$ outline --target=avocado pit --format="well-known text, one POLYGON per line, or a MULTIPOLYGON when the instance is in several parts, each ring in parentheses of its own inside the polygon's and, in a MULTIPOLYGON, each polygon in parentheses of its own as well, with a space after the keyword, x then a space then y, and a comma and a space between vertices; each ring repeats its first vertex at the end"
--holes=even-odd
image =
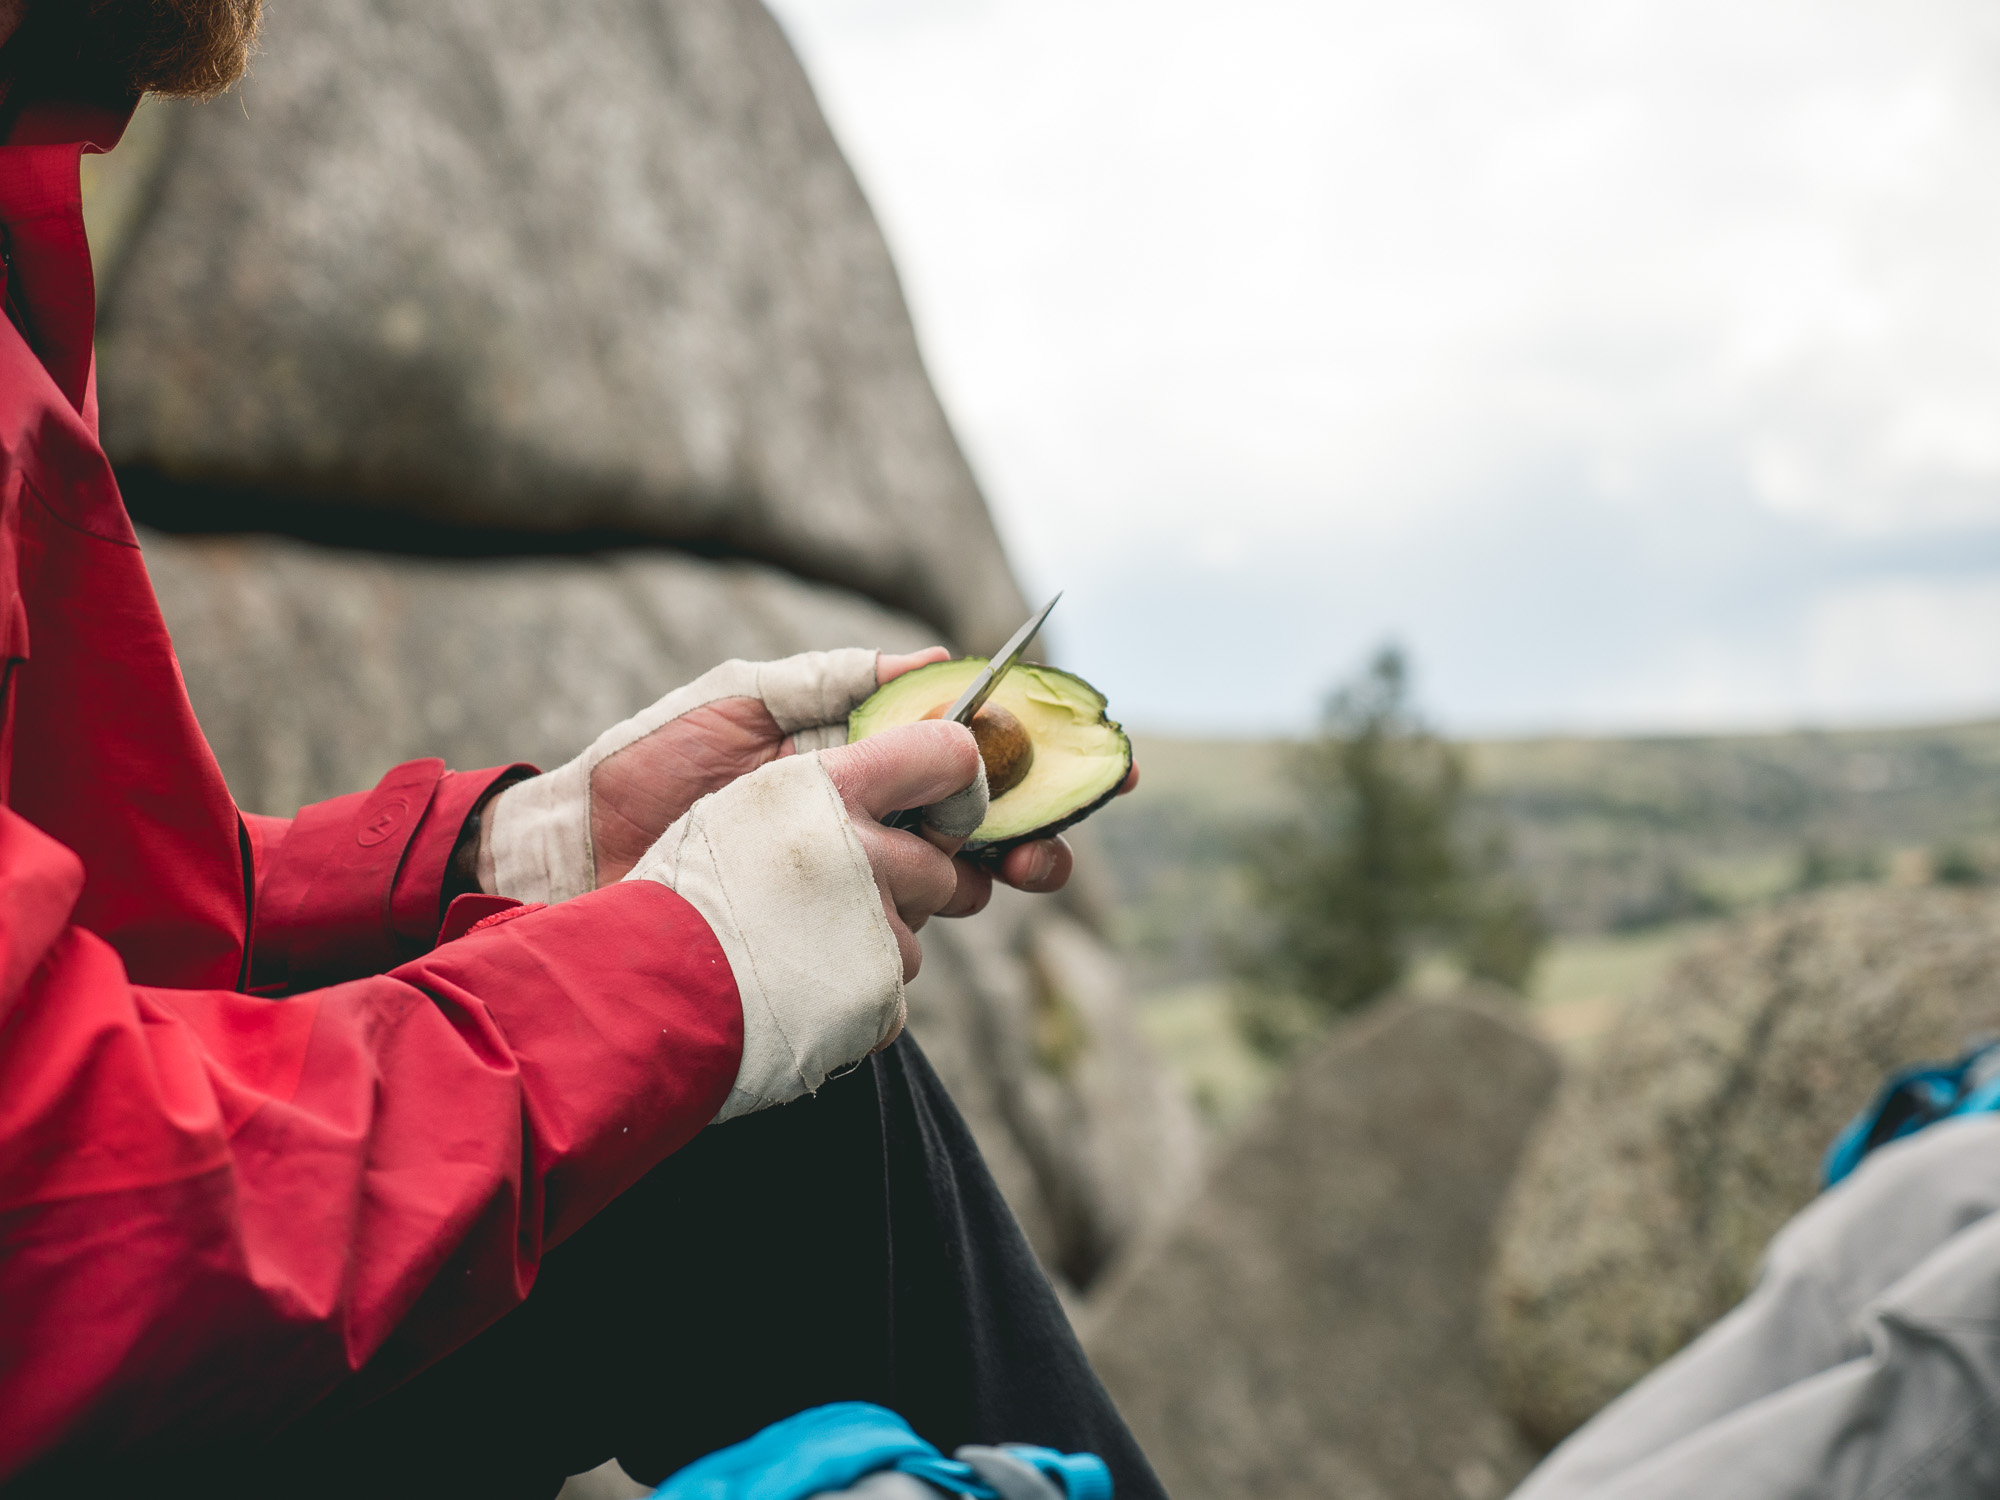
MULTIPOLYGON (((1032 768, 1035 747, 1019 718, 1002 706, 989 702, 975 713, 970 728, 975 738, 987 776, 989 796, 997 798, 1021 783, 1032 768)), ((939 704, 923 715, 924 719, 941 719, 949 706, 947 702, 939 704)))

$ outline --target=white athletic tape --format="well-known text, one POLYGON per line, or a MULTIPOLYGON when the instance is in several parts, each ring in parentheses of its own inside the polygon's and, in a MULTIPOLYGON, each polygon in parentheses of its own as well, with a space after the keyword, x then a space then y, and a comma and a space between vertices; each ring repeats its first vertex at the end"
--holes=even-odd
POLYGON ((906 1016, 901 955, 866 855, 837 790, 815 754, 777 760, 700 800, 662 836, 625 878, 657 880, 690 901, 714 931, 728 959, 743 1004, 744 1044, 739 1074, 717 1121, 811 1094, 832 1074, 861 1061, 894 1034, 906 1016))
POLYGON ((982 761, 979 765, 975 780, 963 789, 924 809, 923 825, 949 838, 963 839, 970 836, 986 818, 990 800, 987 775, 982 761))
POLYGON ((552 771, 516 784, 489 803, 479 871, 483 889, 524 901, 558 902, 594 889, 597 882, 591 832, 590 775, 603 760, 695 709, 726 699, 751 698, 762 701, 783 733, 814 741, 812 749, 845 742, 845 721, 852 709, 875 690, 877 653, 859 647, 805 654, 766 663, 729 660, 606 731, 575 759, 552 771))

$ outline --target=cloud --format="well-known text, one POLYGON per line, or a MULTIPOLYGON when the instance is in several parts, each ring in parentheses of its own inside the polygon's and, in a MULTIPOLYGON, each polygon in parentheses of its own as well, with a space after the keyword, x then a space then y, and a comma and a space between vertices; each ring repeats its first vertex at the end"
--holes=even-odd
POLYGON ((1867 702, 1893 713, 1971 712, 1991 709, 2000 675, 2000 571, 1965 579, 1889 578, 1833 591, 1814 601, 1804 616, 1802 663, 1805 690, 1836 714, 1855 702, 1867 702))
POLYGON ((2000 666, 1973 630, 1976 563, 2000 545, 2000 14, 1966 0, 1759 0, 1403 0, 1232 0, 782 0, 781 7, 898 254, 932 368, 1024 573, 1073 588, 1065 650, 1088 675, 1130 675, 1130 715, 1187 728, 1303 724, 1323 682, 1388 634, 1410 641, 1437 711, 1464 725, 1727 723, 2000 707, 2000 666), (1226 711, 1148 684, 1159 631, 1201 657, 1235 664, 1226 711), (1847 627, 1872 609, 1895 628, 1847 627))

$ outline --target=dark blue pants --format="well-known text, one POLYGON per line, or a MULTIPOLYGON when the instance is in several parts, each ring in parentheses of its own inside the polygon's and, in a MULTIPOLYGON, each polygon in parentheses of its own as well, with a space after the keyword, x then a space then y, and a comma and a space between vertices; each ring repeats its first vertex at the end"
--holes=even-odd
POLYGON ((806 1407, 840 1399, 874 1400, 899 1412, 945 1453, 961 1443, 1015 1441, 1100 1453, 1114 1472, 1119 1500, 1164 1500, 1164 1492, 1087 1362, 1060 1306, 943 1086, 910 1038, 808 1099, 707 1130, 546 1257, 529 1300, 459 1351, 385 1397, 353 1411, 329 1405, 270 1449, 247 1457, 241 1480, 225 1483, 214 1462, 189 1473, 190 1491, 209 1499, 228 1494, 546 1500, 567 1477, 616 1456, 634 1478, 654 1483, 687 1462, 806 1407))

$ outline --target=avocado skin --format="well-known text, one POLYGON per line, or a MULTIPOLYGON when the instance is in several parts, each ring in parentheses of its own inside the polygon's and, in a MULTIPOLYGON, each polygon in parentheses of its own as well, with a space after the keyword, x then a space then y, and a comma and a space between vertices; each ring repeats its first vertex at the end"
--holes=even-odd
MULTIPOLYGON (((1052 838, 1084 820, 1113 800, 1123 782, 1123 778, 1093 802, 1054 822, 1015 837, 986 843, 968 843, 961 856, 983 866, 995 866, 1011 850, 1026 843, 1052 838)), ((1126 739, 1127 771, 1129 775, 1131 755, 1128 735, 1126 739)))
MULTIPOLYGON (((994 840, 968 840, 960 856, 986 866, 996 865, 1010 850, 1024 844, 1053 837, 1082 821, 1114 799, 1130 770, 1133 760, 1130 738, 1122 726, 1099 709, 1099 723, 1113 735, 1122 757, 1123 770, 1097 798, 1052 820, 1018 834, 994 840)), ((923 667, 883 685, 850 715, 850 730, 863 721, 877 699, 895 690, 899 683, 957 665, 985 666, 987 658, 969 656, 923 667)), ((1103 704, 1105 696, 1078 675, 1036 663, 1024 663, 1035 671, 1075 683, 1103 704)))

